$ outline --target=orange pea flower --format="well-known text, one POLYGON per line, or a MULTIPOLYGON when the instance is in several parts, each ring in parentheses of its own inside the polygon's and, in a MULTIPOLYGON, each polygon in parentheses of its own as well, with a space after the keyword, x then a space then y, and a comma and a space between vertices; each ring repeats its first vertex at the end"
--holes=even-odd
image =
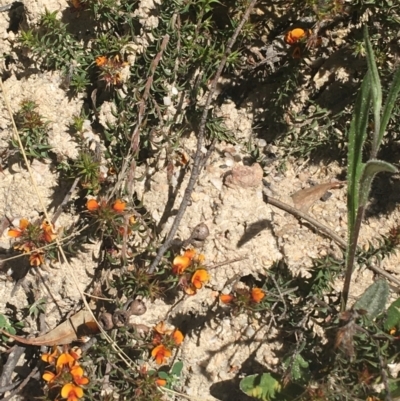
POLYGON ((193 260, 196 254, 196 251, 193 249, 189 249, 185 251, 183 256, 187 257, 191 260, 193 260))
POLYGON ((67 399, 67 401, 77 401, 78 399, 83 397, 83 393, 84 393, 82 388, 73 384, 74 383, 67 383, 62 387, 61 391, 61 395, 62 397, 67 399))
POLYGON ((33 266, 37 267, 43 264, 44 264, 44 259, 43 254, 38 252, 35 252, 30 254, 29 259, 30 265, 33 266))
POLYGON ((173 332, 172 337, 176 345, 180 345, 182 342, 184 338, 184 337, 181 331, 177 329, 173 332))
POLYGON ((43 380, 50 383, 54 381, 58 375, 56 375, 52 372, 48 371, 45 371, 42 376, 43 380))
POLYGON ((151 353, 152 357, 154 357, 156 361, 156 363, 160 365, 166 362, 166 359, 172 355, 172 352, 163 345, 159 345, 153 349, 151 353))
POLYGON ((108 60, 106 56, 100 56, 98 57, 97 57, 95 61, 97 66, 99 67, 104 66, 107 62, 108 60))
POLYGON ((87 207, 88 211, 93 212, 98 210, 100 206, 96 199, 89 199, 86 204, 86 209, 87 207))
POLYGON ((23 218, 21 220, 20 218, 19 227, 17 228, 10 228, 7 233, 9 237, 16 238, 21 236, 29 225, 30 224, 28 220, 23 218))
POLYGON ((59 356, 57 360, 56 367, 57 369, 61 369, 65 366, 67 366, 70 368, 74 365, 76 360, 70 353, 66 353, 64 352, 59 356))
POLYGON ((231 294, 221 294, 220 297, 220 301, 225 304, 228 304, 232 302, 234 298, 235 297, 231 294))
POLYGON ((164 321, 160 321, 154 328, 155 332, 162 335, 169 334, 173 331, 169 329, 167 329, 167 326, 164 321))
POLYGON ((59 352, 57 347, 53 347, 53 351, 50 353, 44 353, 41 357, 41 359, 45 362, 49 363, 50 364, 54 364, 54 363, 56 360, 59 352))
POLYGON ((43 237, 44 235, 44 240, 48 243, 49 243, 56 239, 57 235, 54 231, 52 226, 46 219, 42 224, 42 228, 44 232, 43 237))
POLYGON ((296 28, 291 30, 286 33, 284 39, 287 44, 292 45, 297 43, 302 40, 306 38, 311 34, 311 30, 305 30, 301 28, 296 28))
POLYGON ((79 386, 88 384, 89 383, 89 379, 88 378, 84 376, 84 372, 81 366, 77 365, 75 365, 71 367, 70 372, 72 376, 75 383, 75 384, 79 385, 79 386))
POLYGON ((262 289, 258 288, 253 288, 251 291, 251 297, 253 301, 253 302, 258 303, 264 298, 266 294, 265 293, 262 289))
POLYGON ((157 378, 155 382, 156 382, 157 385, 162 387, 166 385, 167 383, 167 381, 165 379, 157 378))
POLYGON ((191 262, 191 259, 187 256, 184 255, 182 256, 179 255, 174 258, 173 263, 172 272, 175 274, 182 274, 186 268, 190 266, 191 262))
POLYGON ((198 289, 202 288, 203 284, 209 281, 210 277, 208 272, 204 269, 203 269, 196 270, 191 279, 191 281, 195 288, 198 289))
POLYGON ((112 207, 114 211, 120 213, 124 211, 126 206, 126 202, 124 202, 120 199, 117 199, 114 203, 112 207))

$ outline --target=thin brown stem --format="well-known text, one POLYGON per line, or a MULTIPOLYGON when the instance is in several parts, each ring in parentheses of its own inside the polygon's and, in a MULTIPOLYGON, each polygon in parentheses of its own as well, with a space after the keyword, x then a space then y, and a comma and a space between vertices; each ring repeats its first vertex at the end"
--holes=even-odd
POLYGON ((257 0, 252 0, 248 6, 241 21, 237 27, 232 37, 227 44, 225 53, 220 63, 214 78, 212 81, 200 122, 197 140, 197 145, 193 163, 192 172, 181 203, 174 221, 170 230, 163 244, 159 249, 155 257, 148 270, 150 274, 154 272, 162 257, 169 248, 171 244, 188 205, 192 193, 203 166, 202 150, 204 141, 206 125, 209 110, 212 100, 218 81, 225 66, 226 61, 232 50, 232 48, 243 26, 249 17, 250 13, 254 6, 257 0))

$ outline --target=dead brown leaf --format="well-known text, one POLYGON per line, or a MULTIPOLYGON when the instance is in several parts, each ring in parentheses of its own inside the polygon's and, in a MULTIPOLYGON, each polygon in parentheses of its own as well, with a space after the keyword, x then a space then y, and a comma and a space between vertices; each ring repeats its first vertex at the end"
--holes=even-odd
POLYGON ((321 184, 308 188, 298 191, 291 196, 295 207, 299 210, 305 213, 309 210, 308 209, 330 189, 340 188, 344 183, 340 181, 333 182, 321 184))
POLYGON ((20 343, 29 345, 40 346, 44 345, 47 346, 62 345, 69 344, 75 341, 79 341, 84 335, 94 334, 99 332, 98 326, 94 321, 90 312, 86 310, 81 310, 48 333, 38 337, 29 339, 23 337, 12 335, 4 330, 0 329, 2 333, 20 343))

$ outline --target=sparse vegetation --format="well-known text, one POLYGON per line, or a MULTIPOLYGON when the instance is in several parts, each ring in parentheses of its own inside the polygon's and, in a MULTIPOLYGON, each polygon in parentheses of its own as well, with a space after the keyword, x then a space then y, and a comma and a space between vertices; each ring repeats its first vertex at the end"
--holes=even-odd
MULTIPOLYGON (((367 244, 359 244, 359 233, 363 224, 375 175, 382 172, 397 173, 398 158, 389 150, 399 138, 398 128, 400 77, 397 42, 400 5, 388 0, 362 1, 233 0, 177 0, 154 2, 105 0, 71 0, 67 15, 45 9, 38 24, 21 25, 13 51, 30 68, 61 75, 59 86, 72 98, 82 98, 82 109, 70 122, 68 134, 76 147, 76 157, 59 157, 50 145, 51 123, 40 113, 37 102, 27 98, 10 118, 15 120, 16 130, 7 140, 8 151, 0 154, 0 175, 16 161, 3 159, 18 152, 17 161, 29 172, 32 186, 38 189, 31 165, 44 162, 59 179, 53 193, 66 192, 63 200, 53 201, 52 210, 23 210, 32 217, 4 215, 0 225, 11 245, 1 264, 17 258, 28 263, 25 274, 13 275, 4 267, 5 280, 23 280, 24 276, 62 266, 68 278, 63 285, 80 293, 81 302, 59 316, 61 324, 49 331, 42 322, 56 296, 52 293, 51 281, 41 278, 50 292, 45 298, 24 284, 29 302, 16 311, 8 307, 0 317, 2 362, 0 372, 0 392, 14 398, 32 381, 40 391, 40 400, 137 400, 144 401, 198 399, 185 393, 186 382, 202 367, 200 360, 187 367, 180 358, 181 348, 190 338, 184 327, 196 307, 205 309, 204 320, 191 330, 201 332, 228 319, 243 318, 263 334, 261 339, 250 330, 244 334, 247 342, 279 342, 273 354, 279 363, 268 362, 251 372, 228 362, 229 373, 236 372, 233 388, 255 399, 289 401, 343 400, 392 401, 400 397, 398 347, 400 325, 399 300, 388 284, 400 284, 395 275, 378 266, 396 252, 400 243, 400 228, 396 224, 367 244), (251 274, 230 276, 223 285, 213 283, 218 268, 227 263, 256 263, 221 253, 227 260, 213 265, 214 256, 201 251, 210 233, 204 221, 217 219, 220 212, 206 190, 195 191, 201 172, 229 162, 234 166, 237 148, 246 153, 242 165, 260 162, 268 179, 270 159, 277 158, 276 168, 282 170, 290 163, 324 165, 335 161, 347 175, 347 249, 329 248, 324 257, 314 257, 306 275, 295 274, 286 255, 251 274), (188 238, 175 238, 176 230, 190 202, 197 197, 213 205, 210 214, 200 212, 188 238), (98 247, 91 258, 95 266, 87 288, 83 290, 70 264, 94 244, 98 247), (251 133, 244 141, 232 128, 234 119, 220 106, 229 102, 253 115, 251 133), (380 276, 364 290, 352 307, 348 303, 355 269, 370 269, 380 276), (14 352, 19 343, 26 344, 26 360, 32 374, 26 381, 15 369, 14 352), (145 302, 156 308, 165 305, 163 320, 146 326, 137 319, 147 312, 145 302), (143 192, 153 184, 166 202, 163 212, 143 200, 143 192), (173 314, 174 308, 190 299, 192 309, 173 314), (66 209, 72 217, 69 223, 57 220, 66 209), (165 171, 167 184, 158 183, 156 173, 165 171), (72 17, 77 24, 85 24, 85 31, 65 22, 72 17), (208 306, 202 297, 207 289, 213 300, 208 306), (226 157, 224 163, 212 159, 218 152, 226 157), (39 346, 48 347, 47 352, 39 351, 39 346), (21 315, 28 324, 17 322, 21 315), (256 147, 257 139, 266 143, 256 147), (27 337, 29 328, 34 338, 27 337)), ((219 250, 237 227, 231 227, 221 232, 219 250)), ((247 175, 241 179, 245 189, 250 188, 247 175)), ((262 230, 246 227, 246 234, 262 230)), ((4 99, 12 95, 3 90, 4 99)))

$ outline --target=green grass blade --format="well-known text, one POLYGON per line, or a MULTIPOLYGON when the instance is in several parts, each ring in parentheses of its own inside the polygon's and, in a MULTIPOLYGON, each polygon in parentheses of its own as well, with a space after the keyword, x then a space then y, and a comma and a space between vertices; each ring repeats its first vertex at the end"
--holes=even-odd
POLYGON ((364 78, 364 79, 356 101, 353 118, 350 126, 349 133, 348 158, 348 174, 347 178, 348 182, 348 223, 349 239, 353 230, 358 209, 359 191, 359 183, 361 176, 363 167, 362 158, 362 153, 367 134, 368 117, 371 100, 370 81, 370 75, 368 72, 364 78))
POLYGON ((374 131, 372 143, 371 157, 373 158, 376 157, 380 144, 379 137, 380 137, 379 133, 381 124, 380 121, 380 116, 382 104, 382 91, 380 79, 376 63, 374 54, 366 26, 364 26, 364 38, 366 49, 368 68, 370 74, 371 80, 372 104, 373 108, 374 122, 374 131))
POLYGON ((392 111, 399 93, 400 89, 400 67, 396 72, 384 107, 380 128, 379 133, 379 138, 378 143, 380 144, 383 138, 385 131, 390 119, 392 111))

